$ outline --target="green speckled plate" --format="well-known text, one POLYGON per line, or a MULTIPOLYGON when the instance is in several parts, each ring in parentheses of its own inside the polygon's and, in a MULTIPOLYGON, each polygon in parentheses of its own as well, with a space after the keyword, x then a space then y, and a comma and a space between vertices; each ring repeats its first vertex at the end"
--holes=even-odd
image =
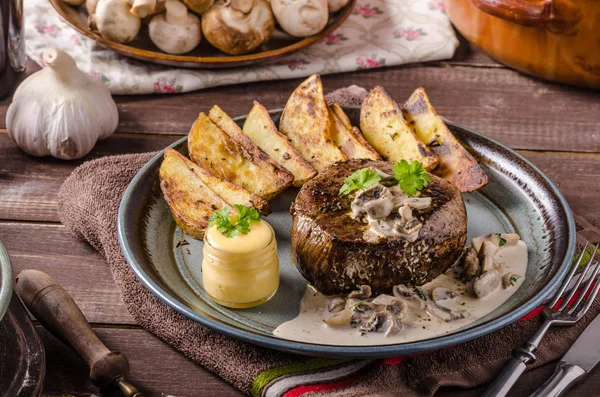
MULTIPOLYGON (((565 275, 575 250, 575 226, 569 207, 557 188, 540 170, 514 151, 480 134, 447 122, 451 129, 479 160, 491 182, 479 192, 464 195, 468 214, 468 238, 490 232, 502 231, 519 233, 529 248, 529 264, 526 278, 521 287, 506 303, 485 317, 451 334, 431 339, 403 344, 372 346, 340 346, 303 343, 276 338, 271 332, 280 324, 295 317, 306 283, 292 263, 290 241, 291 219, 288 209, 298 190, 290 189, 271 202, 273 211, 266 219, 274 227, 278 243, 282 282, 276 295, 267 303, 252 309, 230 309, 217 305, 207 297, 201 282, 202 242, 183 235, 174 222, 159 187, 158 172, 162 159, 162 152, 145 165, 132 181, 122 200, 119 212, 118 225, 120 244, 127 261, 141 281, 159 298, 185 316, 217 331, 249 342, 276 349, 310 355, 336 357, 381 357, 403 355, 438 349, 476 338, 510 324, 542 303, 552 292, 565 275), (184 237, 190 244, 177 247, 177 242, 184 237)), ((183 153, 187 152, 187 139, 183 138, 170 146, 183 153)), ((359 108, 345 108, 353 123, 358 124, 359 108)), ((277 125, 281 110, 270 112, 277 125)), ((244 117, 235 120, 242 126, 244 117)))

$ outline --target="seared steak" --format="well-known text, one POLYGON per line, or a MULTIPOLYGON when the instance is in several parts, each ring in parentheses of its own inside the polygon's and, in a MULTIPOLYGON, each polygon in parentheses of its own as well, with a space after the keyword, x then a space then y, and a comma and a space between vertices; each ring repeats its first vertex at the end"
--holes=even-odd
POLYGON ((297 266, 303 276, 321 292, 327 294, 335 294, 350 291, 358 285, 370 285, 375 293, 387 292, 396 284, 419 285, 431 280, 448 269, 458 258, 466 242, 467 230, 467 219, 465 206, 460 191, 448 182, 431 174, 432 181, 420 194, 432 198, 432 206, 426 210, 415 211, 413 215, 423 223, 416 241, 410 242, 400 237, 388 237, 375 240, 364 238, 368 225, 350 217, 350 207, 355 194, 340 197, 339 192, 345 178, 361 168, 372 167, 392 175, 392 164, 386 162, 361 159, 337 163, 322 172, 303 186, 291 208, 293 218, 292 235, 292 246, 297 266))

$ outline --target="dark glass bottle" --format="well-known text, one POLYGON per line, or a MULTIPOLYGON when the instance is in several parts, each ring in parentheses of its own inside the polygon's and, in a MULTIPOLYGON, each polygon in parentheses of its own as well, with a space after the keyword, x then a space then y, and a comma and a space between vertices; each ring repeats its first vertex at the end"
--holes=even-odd
POLYGON ((26 64, 25 43, 23 19, 24 16, 22 0, 0 0, 0 98, 10 95, 18 82, 21 75, 24 72, 26 64))

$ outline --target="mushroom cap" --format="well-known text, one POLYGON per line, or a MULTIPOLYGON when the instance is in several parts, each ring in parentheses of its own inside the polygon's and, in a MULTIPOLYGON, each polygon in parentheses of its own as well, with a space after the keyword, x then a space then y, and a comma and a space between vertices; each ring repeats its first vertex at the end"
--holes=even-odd
POLYGON ((201 42, 201 33, 200 20, 197 16, 187 12, 184 5, 178 1, 167 1, 166 6, 167 12, 153 17, 149 24, 149 34, 152 41, 158 48, 167 53, 172 54, 183 54, 191 51, 201 42))
POLYGON ((348 4, 349 0, 328 0, 328 9, 329 13, 334 13, 338 11, 348 4))
POLYGON ((328 0, 271 0, 271 6, 274 15, 282 29, 293 36, 300 37, 305 37, 313 35, 324 29, 327 24, 329 16, 328 5, 328 0))
POLYGON ((250 11, 245 13, 233 7, 233 2, 227 2, 220 0, 202 16, 202 31, 207 40, 215 47, 228 54, 235 55, 249 53, 270 39, 275 27, 275 21, 268 2, 264 0, 254 0, 250 11))
POLYGON ((101 35, 106 39, 120 43, 127 43, 133 40, 137 35, 141 26, 141 20, 130 13, 130 5, 127 0, 99 0, 97 5, 94 19, 97 27, 101 35))
POLYGON ((183 2, 186 6, 189 9, 193 12, 199 15, 201 15, 205 12, 214 4, 215 0, 183 0, 183 2))

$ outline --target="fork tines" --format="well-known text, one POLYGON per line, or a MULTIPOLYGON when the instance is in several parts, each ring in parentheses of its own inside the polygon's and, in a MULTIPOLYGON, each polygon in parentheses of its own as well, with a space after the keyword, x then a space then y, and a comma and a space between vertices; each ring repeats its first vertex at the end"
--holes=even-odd
POLYGON ((577 319, 582 317, 590 308, 600 288, 600 282, 595 283, 596 277, 600 271, 600 266, 596 257, 598 250, 598 245, 594 245, 590 247, 590 243, 586 243, 562 284, 560 289, 555 295, 551 303, 545 307, 550 309, 561 312, 565 310, 579 290, 579 296, 576 301, 572 304, 567 312, 568 315, 574 315, 578 308, 577 319), (555 307, 567 289, 570 291, 558 309, 555 309, 555 307), (578 269, 584 264, 585 266, 582 271, 578 273, 578 269), (580 285, 587 280, 584 287, 580 291, 580 285), (587 257, 589 247, 592 250, 591 255, 587 257), (584 306, 579 308, 580 304, 585 300, 584 306), (587 263, 583 262, 587 259, 587 263))

